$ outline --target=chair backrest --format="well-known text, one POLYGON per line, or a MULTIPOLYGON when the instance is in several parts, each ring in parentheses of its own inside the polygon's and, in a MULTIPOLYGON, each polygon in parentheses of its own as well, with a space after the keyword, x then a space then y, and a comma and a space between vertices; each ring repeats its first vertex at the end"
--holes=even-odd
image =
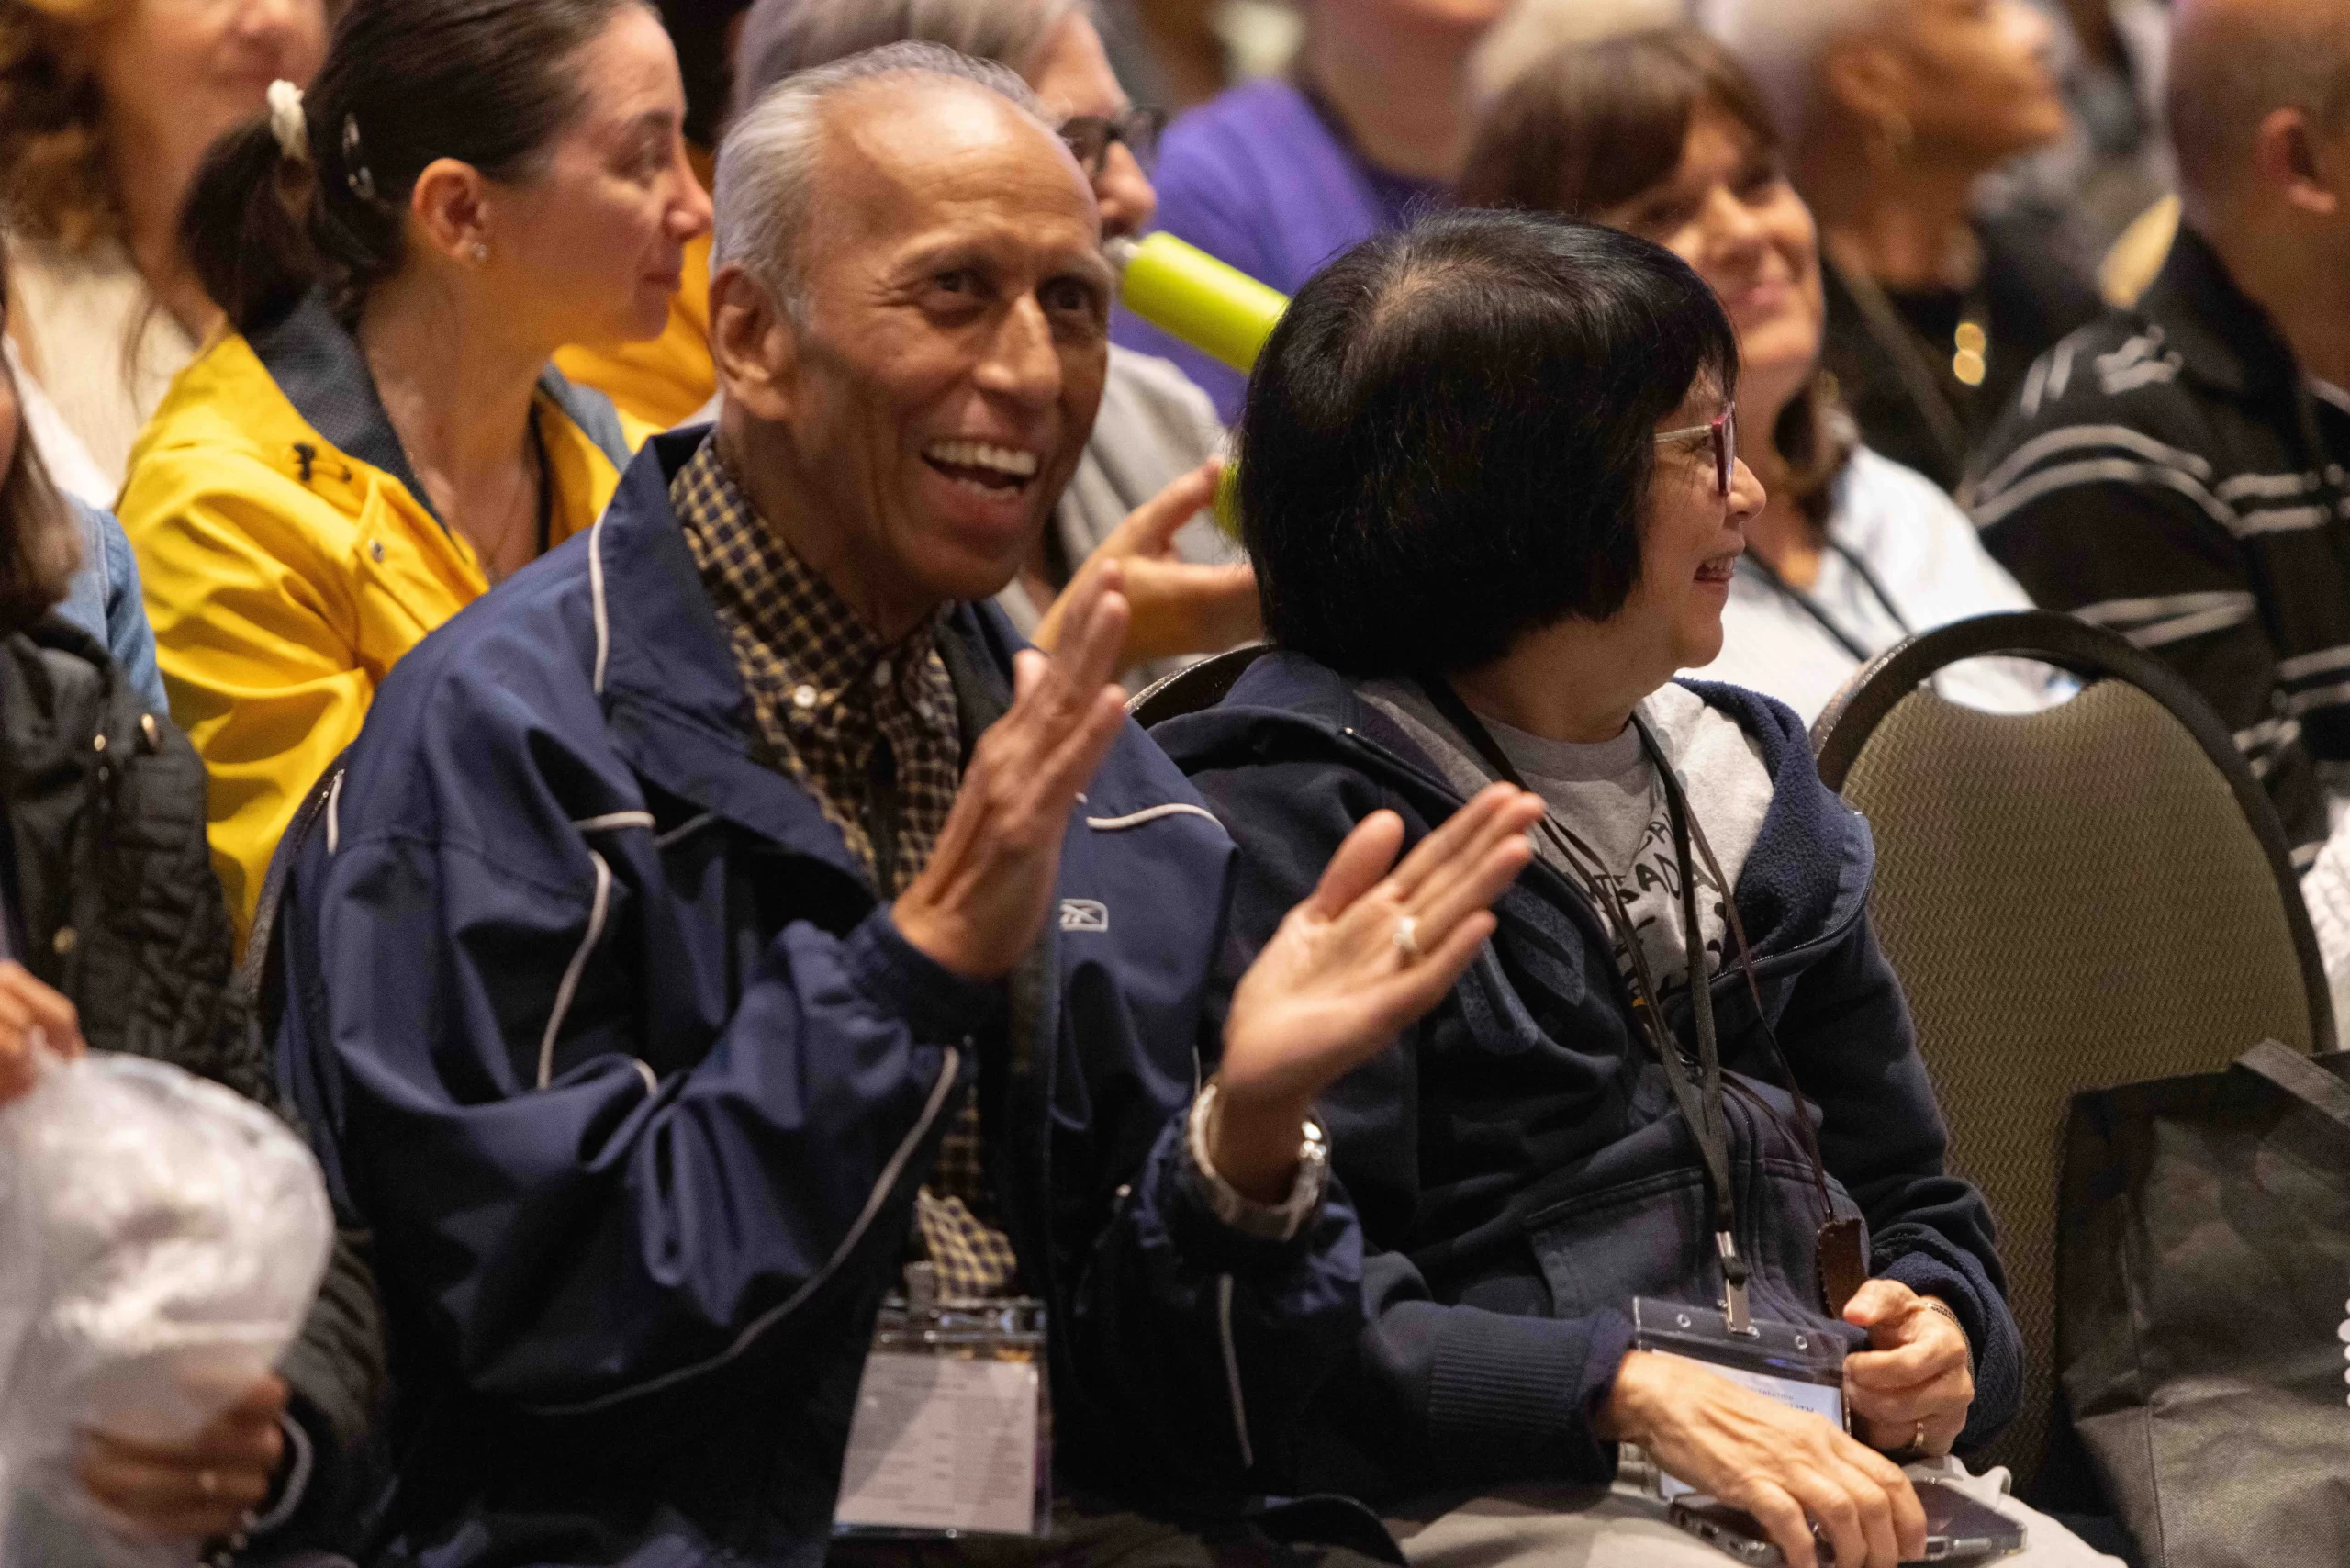
POLYGON ((1870 820, 1879 855, 1871 908, 1880 939, 1903 984, 1951 1134, 1951 1165, 1983 1189, 2000 1225, 2002 1254, 2028 1361, 2020 1417, 1979 1459, 2010 1466, 2028 1496, 2062 1471, 2043 1471, 2057 1410, 2054 1356, 2055 1236, 2062 1141, 2070 1097, 2083 1089, 2216 1070, 2265 1036, 2307 1050, 2333 1048, 2329 992, 2280 825, 2220 719, 2173 673, 2113 634, 2047 611, 1982 617, 1908 639, 1855 676, 1811 732, 1823 778, 1870 820), (1986 655, 2031 657, 2074 672, 2084 685, 2073 700, 2040 713, 1999 716, 1956 706, 1922 683, 1948 664, 1986 655))
POLYGON ((1128 713, 1146 730, 1161 722, 1214 706, 1226 695, 1250 665, 1270 650, 1270 644, 1258 642, 1235 648, 1187 666, 1159 679, 1128 700, 1128 713))

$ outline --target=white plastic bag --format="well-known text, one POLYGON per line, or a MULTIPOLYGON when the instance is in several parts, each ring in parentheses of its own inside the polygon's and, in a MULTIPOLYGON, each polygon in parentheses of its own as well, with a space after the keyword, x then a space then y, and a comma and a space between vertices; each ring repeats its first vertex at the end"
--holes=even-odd
POLYGON ((7 1519, 18 1488, 37 1494, 43 1537, 76 1519, 87 1550, 50 1544, 52 1560, 140 1565, 190 1562, 196 1543, 140 1541, 115 1533, 70 1474, 78 1435, 89 1428, 158 1444, 187 1440, 269 1372, 305 1318, 323 1273, 332 1236, 332 1216, 316 1163, 299 1138, 270 1112, 224 1088, 160 1062, 95 1052, 74 1062, 48 1061, 31 1092, 0 1110, 0 1555, 10 1568, 38 1553, 7 1519))

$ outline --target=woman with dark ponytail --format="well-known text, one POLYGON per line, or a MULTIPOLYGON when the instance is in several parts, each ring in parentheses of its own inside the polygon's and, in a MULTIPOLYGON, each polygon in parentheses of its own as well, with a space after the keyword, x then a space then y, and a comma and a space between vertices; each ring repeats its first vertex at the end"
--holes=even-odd
POLYGON ((120 511, 140 559, 172 708, 210 766, 210 843, 241 934, 274 847, 312 782, 358 732, 377 682, 408 649, 469 601, 599 515, 636 437, 606 399, 568 385, 546 362, 562 343, 653 337, 663 329, 688 242, 708 229, 711 207, 685 158, 683 93, 674 52, 652 9, 635 0, 352 0, 308 96, 283 81, 270 88, 268 112, 215 144, 182 219, 186 252, 232 330, 183 375, 135 449, 120 511))

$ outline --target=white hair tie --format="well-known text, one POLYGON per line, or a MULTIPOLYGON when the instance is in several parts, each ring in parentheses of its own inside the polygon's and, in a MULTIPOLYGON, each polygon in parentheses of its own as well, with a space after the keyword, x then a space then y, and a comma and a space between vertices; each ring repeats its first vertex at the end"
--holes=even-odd
POLYGON ((283 157, 306 164, 311 160, 302 90, 290 81, 278 78, 271 83, 266 95, 271 129, 283 157))

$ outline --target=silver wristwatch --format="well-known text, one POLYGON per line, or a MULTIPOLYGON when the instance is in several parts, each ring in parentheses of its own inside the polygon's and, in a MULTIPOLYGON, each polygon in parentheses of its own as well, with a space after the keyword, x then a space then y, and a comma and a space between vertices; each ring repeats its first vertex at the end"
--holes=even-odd
POLYGON ((1243 1234, 1262 1239, 1287 1240, 1293 1238, 1321 1205, 1328 1180, 1328 1139, 1322 1126, 1310 1114, 1304 1123, 1295 1178, 1287 1198, 1275 1205, 1259 1203, 1240 1193, 1216 1171, 1207 1151, 1220 1087, 1213 1079, 1198 1093, 1189 1113, 1186 1141, 1191 1172, 1198 1193, 1219 1221, 1243 1234))

